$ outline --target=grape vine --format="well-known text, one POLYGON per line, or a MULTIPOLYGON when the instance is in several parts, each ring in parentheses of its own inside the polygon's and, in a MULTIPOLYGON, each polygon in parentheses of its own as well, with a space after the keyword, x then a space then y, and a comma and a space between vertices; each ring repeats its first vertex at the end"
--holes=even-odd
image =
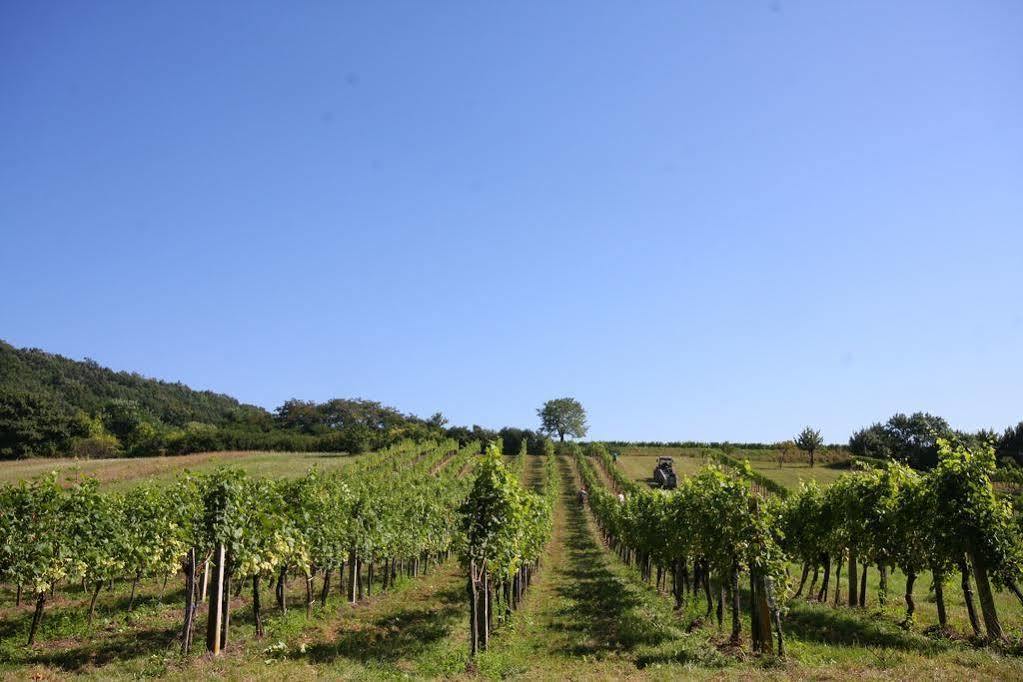
POLYGON ((525 453, 518 454, 510 467, 503 462, 497 446, 490 446, 479 461, 471 490, 459 508, 461 535, 460 555, 467 570, 467 590, 470 618, 470 656, 487 649, 496 616, 500 623, 518 608, 538 566, 541 554, 551 534, 553 504, 558 490, 552 452, 545 455, 542 494, 525 489, 520 480, 521 468, 525 466, 525 453))
POLYGON ((36 606, 27 640, 34 643, 48 595, 61 583, 82 583, 90 589, 89 620, 91 624, 100 588, 118 579, 132 584, 127 609, 132 610, 139 581, 147 578, 166 579, 181 573, 185 582, 185 605, 181 639, 183 652, 189 652, 198 604, 209 600, 206 648, 217 655, 229 641, 231 587, 250 583, 257 635, 263 635, 261 588, 265 580, 273 585, 279 610, 286 611, 285 585, 296 576, 305 583, 307 615, 314 605, 314 581, 321 576, 320 603, 325 603, 336 572, 338 590, 347 582, 349 601, 358 601, 377 584, 385 588, 402 572, 414 577, 450 552, 459 530, 451 511, 466 496, 471 480, 459 474, 472 466, 478 443, 459 449, 454 440, 430 444, 402 443, 364 457, 341 472, 327 474, 314 470, 295 480, 259 479, 232 468, 201 475, 183 474, 170 486, 143 484, 124 492, 103 493, 94 479, 84 478, 63 489, 54 475, 0 488, 0 581, 18 586, 19 603, 22 589, 33 596, 36 606))
POLYGON ((785 653, 782 625, 785 599, 802 596, 812 570, 807 598, 829 601, 832 572, 835 576, 833 603, 865 607, 868 569, 876 569, 880 576, 879 602, 887 601, 888 572, 896 567, 906 575, 906 627, 913 625, 915 580, 926 570, 932 573, 940 628, 948 628, 944 584, 958 572, 974 635, 998 641, 1003 635, 991 587, 1009 589, 1023 604, 1023 594, 1017 586, 1023 573, 1023 543, 1010 503, 996 496, 990 480, 994 470, 994 452, 987 446, 939 441, 939 463, 932 471, 918 472, 896 462, 846 473, 827 488, 811 482, 785 498, 766 494, 742 464, 727 467, 709 466, 696 475, 684 478, 673 493, 644 489, 629 481, 601 447, 576 454, 578 469, 589 494, 589 504, 605 542, 628 564, 636 564, 644 578, 665 587, 670 576, 677 607, 702 592, 706 602, 706 616, 722 621, 725 601, 731 604, 732 642, 738 644, 741 637, 739 577, 746 574, 751 584, 750 620, 752 645, 755 651, 785 653), (798 586, 790 595, 786 566, 790 561, 803 566, 798 586), (601 467, 615 490, 605 486, 594 465, 601 467), (841 569, 846 568, 847 589, 843 601, 841 569), (979 613, 974 603, 973 584, 980 603, 979 613))

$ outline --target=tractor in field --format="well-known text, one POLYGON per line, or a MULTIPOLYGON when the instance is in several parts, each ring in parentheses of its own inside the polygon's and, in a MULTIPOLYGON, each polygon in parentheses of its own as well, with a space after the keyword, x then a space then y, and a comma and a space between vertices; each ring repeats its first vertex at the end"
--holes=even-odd
POLYGON ((662 456, 658 458, 656 466, 653 473, 653 479, 655 486, 665 489, 675 489, 677 486, 677 477, 673 469, 673 461, 672 457, 662 456))

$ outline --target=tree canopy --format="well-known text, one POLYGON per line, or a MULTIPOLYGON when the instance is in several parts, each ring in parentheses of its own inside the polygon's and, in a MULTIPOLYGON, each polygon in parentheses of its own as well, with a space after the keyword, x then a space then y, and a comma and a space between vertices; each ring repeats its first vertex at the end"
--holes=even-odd
POLYGON ((998 459, 1007 458, 1012 460, 1018 465, 1023 466, 1023 420, 1014 427, 1007 428, 1001 437, 997 439, 996 448, 996 455, 998 459))
POLYGON ((580 438, 586 435, 588 428, 585 411, 580 402, 573 398, 567 397, 549 400, 536 411, 541 420, 541 431, 553 435, 557 435, 560 441, 564 441, 566 435, 575 438, 580 438))
POLYGON ((883 459, 890 459, 904 463, 914 468, 923 469, 930 468, 937 464, 938 458, 937 438, 951 436, 952 430, 946 419, 927 413, 917 412, 908 416, 902 413, 895 414, 884 424, 878 423, 854 433, 849 442, 850 449, 854 455, 883 459))
POLYGON ((808 426, 795 438, 796 445, 802 450, 808 453, 810 467, 814 467, 814 453, 823 446, 823 439, 819 430, 815 430, 808 426))

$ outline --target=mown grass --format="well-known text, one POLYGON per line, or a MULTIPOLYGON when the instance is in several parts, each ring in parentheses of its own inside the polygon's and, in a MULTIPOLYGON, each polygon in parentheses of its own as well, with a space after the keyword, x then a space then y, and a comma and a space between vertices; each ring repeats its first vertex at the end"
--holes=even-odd
POLYGON ((56 679, 71 675, 100 679, 133 679, 155 677, 179 680, 221 677, 232 679, 329 676, 357 679, 401 678, 413 670, 429 676, 443 677, 461 673, 465 666, 465 649, 458 636, 463 618, 464 585, 458 562, 451 560, 419 579, 401 579, 394 588, 351 606, 336 592, 329 597, 325 608, 315 603, 312 618, 305 618, 303 581, 290 581, 287 614, 278 613, 267 590, 263 594, 266 637, 256 639, 248 587, 232 603, 230 641, 224 656, 214 661, 204 654, 205 608, 197 616, 194 652, 182 657, 179 638, 184 593, 174 582, 160 599, 160 581, 144 581, 133 612, 127 613, 127 585, 117 583, 112 592, 103 591, 93 627, 87 626, 87 594, 75 587, 62 589, 47 610, 36 646, 24 647, 31 616, 31 604, 15 609, 10 591, 0 594, 4 608, 0 609, 0 676, 4 679, 56 679))
MULTIPOLYGON (((619 456, 617 464, 628 477, 636 481, 651 485, 653 481, 653 473, 658 457, 663 455, 644 454, 640 455, 619 456)), ((669 454, 673 459, 673 466, 676 473, 680 475, 694 475, 712 461, 701 458, 669 454)))
POLYGON ((142 480, 161 482, 172 481, 177 474, 187 469, 196 472, 209 471, 223 465, 238 467, 253 475, 273 477, 294 477, 302 475, 312 466, 325 470, 343 467, 357 459, 358 455, 352 456, 342 453, 304 453, 248 451, 244 452, 216 452, 174 456, 139 458, 119 458, 82 460, 67 458, 38 458, 3 462, 0 468, 0 482, 14 482, 34 478, 56 470, 61 480, 68 481, 80 476, 95 476, 105 490, 129 487, 142 480))
POLYGON ((842 475, 850 471, 848 464, 818 464, 811 468, 807 462, 785 462, 779 465, 778 461, 756 460, 750 460, 751 468, 787 488, 798 489, 800 481, 815 480, 819 483, 826 485, 832 483, 842 475))
MULTIPOLYGON (((832 483, 842 474, 850 470, 848 458, 821 462, 812 468, 804 460, 779 462, 778 450, 736 450, 731 455, 738 460, 748 459, 753 469, 787 488, 796 489, 801 480, 815 480, 823 484, 832 483)), ((673 457, 675 471, 683 475, 692 475, 708 464, 716 463, 715 454, 722 451, 708 448, 631 447, 622 449, 617 463, 631 479, 649 484, 652 480, 653 469, 659 456, 669 456, 673 457)))

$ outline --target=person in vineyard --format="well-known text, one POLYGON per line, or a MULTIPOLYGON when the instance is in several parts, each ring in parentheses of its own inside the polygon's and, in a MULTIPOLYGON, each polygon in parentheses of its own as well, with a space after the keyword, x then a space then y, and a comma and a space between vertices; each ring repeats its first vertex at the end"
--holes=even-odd
POLYGON ((588 493, 584 485, 579 491, 577 496, 580 506, 585 506, 588 500, 588 493))

